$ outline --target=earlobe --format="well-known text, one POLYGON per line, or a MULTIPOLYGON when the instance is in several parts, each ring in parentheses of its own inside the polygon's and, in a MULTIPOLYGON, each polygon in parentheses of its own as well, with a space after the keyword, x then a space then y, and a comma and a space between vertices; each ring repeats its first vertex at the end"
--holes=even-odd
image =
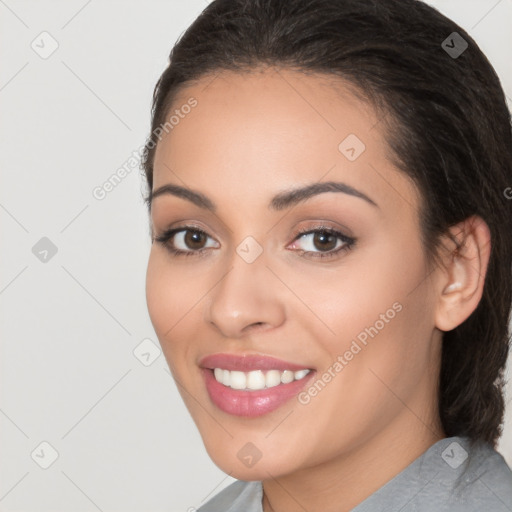
POLYGON ((454 250, 448 251, 444 261, 444 268, 440 272, 436 313, 436 327, 443 331, 450 331, 462 323, 473 313, 481 299, 490 255, 491 244, 489 227, 479 216, 473 216, 452 227, 450 231, 457 241, 458 247, 454 250))

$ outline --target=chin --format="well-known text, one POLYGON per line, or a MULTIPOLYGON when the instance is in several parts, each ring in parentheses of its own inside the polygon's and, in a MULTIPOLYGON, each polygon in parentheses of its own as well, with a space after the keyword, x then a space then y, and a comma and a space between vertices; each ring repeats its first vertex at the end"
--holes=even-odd
POLYGON ((238 442, 233 441, 221 445, 217 444, 213 446, 205 445, 208 454, 216 466, 224 472, 234 478, 247 481, 259 481, 268 479, 274 477, 276 478, 294 471, 299 468, 294 466, 293 461, 283 458, 283 454, 278 450, 271 454, 264 454, 265 449, 260 450, 254 445, 249 442, 241 445, 238 442))

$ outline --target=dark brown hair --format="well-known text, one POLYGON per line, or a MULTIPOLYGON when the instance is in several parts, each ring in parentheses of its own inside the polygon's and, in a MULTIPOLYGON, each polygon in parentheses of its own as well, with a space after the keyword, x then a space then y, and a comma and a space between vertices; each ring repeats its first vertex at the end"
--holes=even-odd
POLYGON ((439 413, 446 436, 468 436, 473 442, 484 440, 496 447, 504 414, 504 371, 510 343, 508 327, 512 298, 512 201, 505 192, 512 184, 512 147, 511 118, 500 82, 492 66, 471 37, 459 26, 419 0, 213 0, 182 35, 171 51, 169 64, 155 87, 152 114, 152 132, 147 141, 143 159, 143 167, 149 191, 146 201, 150 207, 155 147, 155 130, 162 125, 178 92, 195 81, 223 70, 250 72, 262 66, 286 67, 306 73, 316 73, 342 79, 350 84, 380 112, 385 114, 385 135, 395 165, 415 182, 423 198, 420 214, 423 244, 430 264, 438 258, 441 237, 452 226, 473 215, 479 215, 489 226, 491 233, 491 253, 482 299, 470 317, 456 328, 444 334, 439 391, 439 413), (463 40, 469 45, 459 56, 449 52, 449 48, 463 49, 463 40))

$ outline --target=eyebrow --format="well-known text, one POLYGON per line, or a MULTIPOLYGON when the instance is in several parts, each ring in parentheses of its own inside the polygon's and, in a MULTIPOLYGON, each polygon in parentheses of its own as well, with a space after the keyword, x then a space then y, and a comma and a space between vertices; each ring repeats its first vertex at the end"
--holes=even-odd
MULTIPOLYGON (((336 182, 330 181, 328 182, 315 183, 302 187, 283 191, 274 196, 270 202, 268 208, 277 211, 283 210, 317 195, 328 192, 333 192, 342 193, 362 199, 373 206, 379 208, 379 207, 372 199, 362 192, 342 182, 336 182)), ((172 184, 167 184, 158 188, 154 191, 150 191, 147 201, 149 208, 151 208, 152 201, 157 197, 164 195, 170 195, 187 200, 199 207, 215 213, 218 207, 208 197, 201 193, 188 188, 172 184)))

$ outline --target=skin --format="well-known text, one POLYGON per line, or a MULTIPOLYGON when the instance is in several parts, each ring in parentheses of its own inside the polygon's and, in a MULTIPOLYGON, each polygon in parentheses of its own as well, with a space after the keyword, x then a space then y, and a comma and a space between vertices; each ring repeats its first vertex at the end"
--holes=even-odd
POLYGON ((437 409, 437 387, 443 330, 453 329, 468 317, 480 301, 490 249, 489 229, 480 218, 471 218, 452 229, 457 236, 466 238, 466 247, 457 259, 449 256, 455 245, 446 238, 444 262, 431 272, 421 245, 418 212, 421 196, 412 182, 389 162, 382 124, 371 106, 354 96, 344 83, 285 69, 270 68, 243 75, 225 71, 215 77, 209 76, 183 90, 173 103, 172 111, 194 96, 199 104, 159 141, 155 155, 153 191, 166 184, 181 185, 203 193, 218 206, 215 214, 170 194, 154 197, 151 210, 152 235, 192 222, 207 233, 209 238, 187 247, 180 236, 173 239, 179 249, 193 251, 207 246, 205 256, 173 256, 161 242, 153 242, 147 270, 147 303, 151 320, 180 393, 202 436, 207 452, 220 469, 238 479, 264 481, 264 510, 348 511, 368 497, 444 436, 437 409), (212 353, 259 354, 280 358, 317 371, 314 381, 348 350, 355 337, 382 317, 397 302, 403 307, 306 406, 293 399, 273 412, 254 418, 237 417, 221 411, 210 401, 198 365, 200 358, 212 353), (266 206, 276 193, 302 185, 327 181, 343 182, 368 195, 378 206, 344 193, 326 192, 278 212, 266 206), (322 254, 322 247, 311 234, 301 240, 295 236, 297 228, 317 228, 323 223, 357 240, 353 247, 330 258, 307 257, 300 249, 322 254), (337 148, 348 134, 356 134, 367 148, 355 161, 349 161, 337 148), (248 235, 256 239, 264 252, 252 263, 245 262, 235 250, 248 235), (236 455, 250 441, 263 455, 250 469, 236 455), (446 289, 452 282, 461 283, 457 290, 446 289))

